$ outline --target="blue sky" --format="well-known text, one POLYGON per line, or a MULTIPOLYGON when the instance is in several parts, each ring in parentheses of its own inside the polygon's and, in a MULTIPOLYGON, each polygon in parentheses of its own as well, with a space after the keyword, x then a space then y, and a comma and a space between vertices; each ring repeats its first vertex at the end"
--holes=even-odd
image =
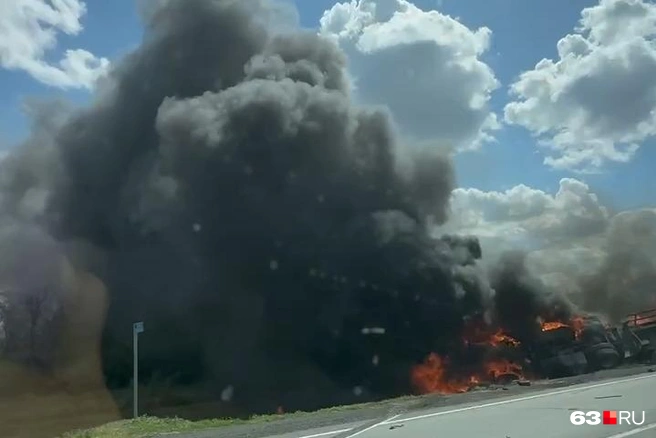
MULTIPOLYGON (((484 144, 478 151, 459 153, 456 159, 459 185, 488 191, 492 190, 503 191, 522 184, 551 193, 558 191, 560 179, 572 176, 588 184, 611 209, 621 210, 656 204, 656 179, 650 172, 656 159, 655 142, 647 136, 639 141, 642 146, 628 163, 607 161, 595 174, 581 174, 572 169, 555 168, 544 164, 544 149, 537 146, 537 141, 526 126, 504 124, 500 129, 494 132, 495 142, 484 144)), ((599 2, 591 0, 574 0, 554 2, 517 0, 482 1, 478 0, 415 0, 413 4, 425 11, 435 10, 458 19, 466 28, 475 29, 485 26, 491 30, 490 46, 480 57, 480 61, 490 67, 500 86, 491 93, 490 108, 502 120, 505 106, 509 103, 508 87, 517 80, 521 72, 533 69, 542 58, 558 59, 557 42, 568 34, 573 34, 584 8, 597 6, 599 2)), ((80 20, 84 30, 77 35, 58 34, 57 47, 46 52, 44 60, 53 63, 62 58, 65 49, 81 48, 112 62, 138 44, 141 37, 141 27, 133 0, 88 0, 86 4, 88 12, 80 20)), ((0 69, 0 146, 7 147, 20 141, 28 132, 28 121, 20 111, 23 98, 34 96, 48 97, 61 95, 83 105, 90 96, 85 90, 64 90, 41 83, 22 70, 0 69)), ((297 5, 302 27, 318 28, 321 15, 336 2, 325 0, 297 0, 297 5)))

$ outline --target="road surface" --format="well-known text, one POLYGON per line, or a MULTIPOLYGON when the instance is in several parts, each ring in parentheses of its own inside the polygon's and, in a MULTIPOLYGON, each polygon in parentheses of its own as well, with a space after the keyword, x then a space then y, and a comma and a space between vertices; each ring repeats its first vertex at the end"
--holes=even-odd
POLYGON ((427 438, 463 436, 470 438, 656 438, 656 373, 634 377, 573 386, 563 389, 546 391, 518 397, 498 399, 484 403, 445 407, 384 418, 366 423, 362 422, 335 427, 272 436, 268 438, 427 438), (605 411, 635 411, 637 423, 641 423, 644 410, 644 423, 639 425, 632 424, 610 425, 583 425, 577 426, 570 424, 570 414, 575 411, 605 411))

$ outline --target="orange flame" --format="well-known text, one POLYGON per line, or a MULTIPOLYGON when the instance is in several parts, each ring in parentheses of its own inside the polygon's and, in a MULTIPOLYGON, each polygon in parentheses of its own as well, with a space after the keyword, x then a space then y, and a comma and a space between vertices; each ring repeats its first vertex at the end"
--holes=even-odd
POLYGON ((562 322, 558 321, 553 321, 551 322, 542 322, 541 325, 541 329, 543 332, 555 330, 564 327, 569 327, 568 325, 562 322))
POLYGON ((504 345, 515 346, 519 346, 519 341, 510 336, 505 334, 500 328, 496 333, 492 334, 489 340, 490 345, 495 346, 504 345))
POLYGON ((423 363, 414 367, 411 374, 412 382, 417 391, 423 394, 433 393, 446 394, 462 393, 467 391, 483 382, 492 382, 496 381, 503 376, 513 376, 519 379, 523 379, 522 367, 518 364, 513 363, 504 359, 497 359, 485 362, 483 372, 465 377, 458 377, 448 376, 449 360, 432 352, 423 363))
POLYGON ((519 379, 524 379, 523 371, 521 365, 514 363, 504 359, 499 359, 485 363, 485 368, 487 373, 495 380, 502 376, 513 376, 519 379))
POLYGON ((494 347, 498 347, 503 345, 510 346, 518 346, 520 342, 515 339, 500 329, 493 333, 491 332, 491 328, 486 327, 482 324, 479 324, 475 323, 469 323, 465 328, 463 338, 463 342, 467 345, 489 345, 494 347))
POLYGON ((559 321, 555 321, 545 322, 540 319, 541 329, 544 332, 554 330, 564 327, 569 327, 574 330, 576 339, 580 339, 580 337, 585 325, 585 319, 581 316, 575 316, 567 323, 559 321))
POLYGON ((424 363, 413 368, 411 376, 412 382, 416 389, 423 394, 434 393, 449 394, 466 392, 473 386, 477 384, 475 376, 461 380, 447 378, 448 359, 444 359, 435 353, 431 353, 427 358, 424 363))

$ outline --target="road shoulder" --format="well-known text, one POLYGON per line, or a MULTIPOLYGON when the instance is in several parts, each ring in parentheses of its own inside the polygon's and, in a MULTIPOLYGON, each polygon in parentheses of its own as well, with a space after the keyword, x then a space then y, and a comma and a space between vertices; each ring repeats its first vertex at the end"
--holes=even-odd
MULTIPOLYGON (((430 409, 473 403, 483 403, 500 398, 526 396, 546 390, 563 388, 573 385, 626 377, 646 373, 655 368, 647 366, 634 366, 556 380, 536 381, 526 387, 514 384, 477 390, 462 394, 448 395, 431 395, 393 399, 365 405, 357 408, 333 411, 329 410, 312 413, 292 414, 264 424, 249 424, 175 434, 180 438, 259 438, 274 435, 284 435, 303 431, 302 435, 312 435, 305 431, 323 430, 332 427, 337 430, 348 424, 364 423, 387 418, 400 414, 406 415, 430 409)), ((161 434, 157 438, 164 438, 168 434, 161 434)))

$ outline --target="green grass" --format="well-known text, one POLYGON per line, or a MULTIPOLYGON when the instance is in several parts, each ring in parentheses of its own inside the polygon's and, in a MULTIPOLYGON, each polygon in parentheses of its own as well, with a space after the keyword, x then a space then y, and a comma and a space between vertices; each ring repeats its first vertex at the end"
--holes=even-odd
POLYGON ((176 418, 141 417, 137 419, 119 421, 106 424, 92 429, 70 432, 63 435, 62 438, 145 438, 164 433, 171 433, 215 428, 248 423, 271 421, 279 416, 271 416, 255 417, 249 420, 235 419, 216 419, 196 421, 192 421, 176 418))
MULTIPOLYGON (((117 421, 94 428, 66 433, 60 438, 147 438, 159 434, 201 430, 247 424, 258 424, 320 413, 348 411, 381 404, 381 402, 370 402, 366 403, 338 406, 325 408, 315 412, 305 412, 301 411, 291 413, 254 416, 248 419, 236 419, 232 418, 191 421, 178 418, 163 418, 144 416, 137 419, 117 421)), ((383 402, 403 400, 413 398, 405 396, 383 402)))

